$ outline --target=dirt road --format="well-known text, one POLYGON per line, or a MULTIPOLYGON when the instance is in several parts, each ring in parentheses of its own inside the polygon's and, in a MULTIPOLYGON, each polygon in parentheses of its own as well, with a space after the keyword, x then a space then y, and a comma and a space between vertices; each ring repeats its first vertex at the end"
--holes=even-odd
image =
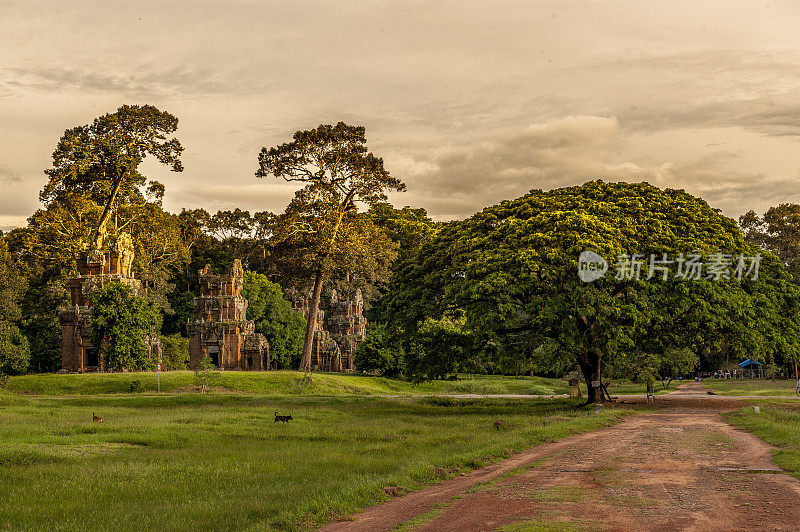
POLYGON ((725 424, 718 412, 742 407, 735 399, 710 396, 697 383, 688 383, 676 394, 658 397, 659 413, 637 413, 616 426, 541 446, 494 465, 387 502, 326 527, 322 530, 392 530, 401 525, 420 531, 521 530, 580 529, 597 530, 794 530, 800 529, 800 480, 780 473, 770 460, 770 447, 757 438, 725 424))

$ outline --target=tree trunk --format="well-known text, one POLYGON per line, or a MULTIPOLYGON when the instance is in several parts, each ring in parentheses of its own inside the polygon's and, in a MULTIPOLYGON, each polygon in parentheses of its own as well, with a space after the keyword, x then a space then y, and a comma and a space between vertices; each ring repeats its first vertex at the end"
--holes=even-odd
POLYGON ((105 227, 115 200, 121 185, 122 177, 120 177, 114 185, 110 197, 105 206, 97 227, 94 237, 93 245, 93 249, 99 250, 102 247, 106 232, 105 227))
POLYGON ((311 369, 311 359, 314 336, 316 320, 320 301, 323 282, 323 271, 317 271, 315 275, 315 281, 307 319, 306 329, 300 370, 307 371, 311 369))
POLYGON ((599 352, 595 351, 588 351, 585 356, 579 357, 578 362, 586 383, 587 389, 587 404, 592 403, 604 403, 604 396, 601 381, 600 373, 601 357, 599 352))

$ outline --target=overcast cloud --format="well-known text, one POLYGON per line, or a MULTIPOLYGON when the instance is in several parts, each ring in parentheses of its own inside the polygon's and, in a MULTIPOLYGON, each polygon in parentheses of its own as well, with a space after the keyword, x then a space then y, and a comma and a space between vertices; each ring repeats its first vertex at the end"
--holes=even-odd
POLYGON ((190 207, 283 210, 294 188, 281 182, 254 178, 259 148, 287 141, 294 131, 341 120, 366 126, 370 150, 383 157, 391 173, 407 182, 408 192, 391 197, 395 205, 423 206, 437 219, 459 218, 532 189, 573 185, 592 179, 646 181, 661 187, 683 188, 734 217, 751 208, 760 212, 779 202, 800 202, 800 7, 797 2, 494 2, 457 0, 446 2, 264 2, 258 1, 40 2, 0 0, 0 228, 20 225, 36 208, 52 151, 64 130, 128 103, 150 103, 179 116, 185 171, 177 175, 147 163, 145 173, 167 185, 166 208, 190 207))

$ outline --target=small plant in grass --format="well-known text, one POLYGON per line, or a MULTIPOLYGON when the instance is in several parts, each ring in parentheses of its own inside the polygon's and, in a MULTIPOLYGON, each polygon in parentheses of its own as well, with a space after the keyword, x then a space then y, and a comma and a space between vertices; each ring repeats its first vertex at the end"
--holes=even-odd
POLYGON ((141 380, 135 379, 130 382, 130 392, 133 393, 140 393, 144 391, 144 388, 142 383, 141 380))
POLYGON ((205 393, 207 387, 211 386, 221 378, 221 373, 214 371, 215 367, 210 357, 206 356, 200 362, 195 370, 195 382, 200 388, 201 393, 205 393))
POLYGON ((0 374, 0 388, 6 388, 8 387, 9 379, 8 375, 1 373, 0 374))
POLYGON ((304 372, 303 376, 295 378, 294 383, 295 392, 300 394, 303 393, 307 393, 313 389, 315 385, 314 381, 311 374, 307 372, 304 372))

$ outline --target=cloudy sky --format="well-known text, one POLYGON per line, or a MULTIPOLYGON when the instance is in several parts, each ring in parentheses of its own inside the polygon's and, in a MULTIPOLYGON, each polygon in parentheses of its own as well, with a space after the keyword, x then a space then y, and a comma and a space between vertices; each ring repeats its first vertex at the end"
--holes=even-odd
POLYGON ((341 120, 366 126, 369 149, 384 159, 389 170, 408 184, 408 192, 391 197, 396 205, 424 206, 437 220, 464 217, 500 200, 517 197, 531 189, 577 184, 592 179, 646 181, 661 187, 684 188, 734 217, 751 208, 759 212, 780 202, 800 202, 800 3, 795 1, 645 2, 641 0, 597 2, 429 1, 421 2, 375 1, 277 2, 255 1, 49 2, 0 0, 0 229, 21 225, 36 208, 52 151, 64 130, 127 104, 150 103, 179 117, 185 172, 176 175, 149 163, 144 172, 167 185, 166 208, 283 210, 294 188, 275 179, 255 179, 258 149, 288 141, 294 131, 341 120))

